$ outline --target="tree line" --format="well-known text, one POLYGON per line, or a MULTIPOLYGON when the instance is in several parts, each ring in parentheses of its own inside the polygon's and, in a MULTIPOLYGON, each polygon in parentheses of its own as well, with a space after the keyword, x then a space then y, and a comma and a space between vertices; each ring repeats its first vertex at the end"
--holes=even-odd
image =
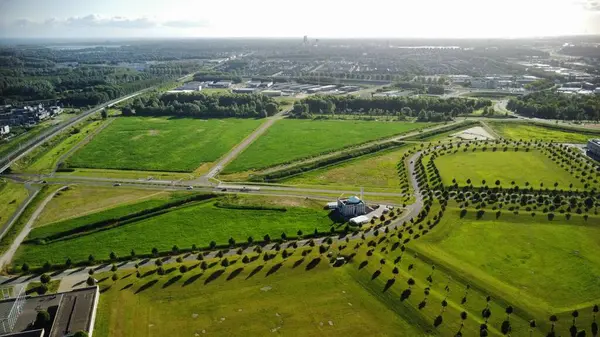
POLYGON ((122 110, 124 115, 159 116, 174 116, 200 118, 223 118, 227 117, 248 118, 260 118, 275 115, 278 110, 278 105, 272 98, 262 95, 235 94, 217 95, 210 95, 200 92, 195 93, 169 93, 161 95, 152 95, 140 97, 136 97, 133 101, 122 110))
POLYGON ((313 114, 359 114, 382 115, 392 115, 408 117, 416 117, 420 121, 445 121, 460 114, 469 113, 475 110, 491 106, 492 102, 486 99, 478 100, 454 97, 446 99, 435 97, 422 96, 400 97, 379 97, 365 98, 353 96, 310 96, 296 103, 292 110, 292 116, 298 118, 311 118, 313 114))
POLYGON ((547 119, 580 120, 600 120, 600 96, 594 95, 573 95, 561 94, 549 91, 545 91, 531 94, 516 98, 511 98, 508 103, 507 108, 519 114, 532 117, 547 119))

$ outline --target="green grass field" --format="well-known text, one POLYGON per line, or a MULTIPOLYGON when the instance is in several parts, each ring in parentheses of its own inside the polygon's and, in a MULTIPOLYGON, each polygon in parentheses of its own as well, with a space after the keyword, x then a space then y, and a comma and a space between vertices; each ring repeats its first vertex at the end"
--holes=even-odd
MULTIPOLYGON (((294 269, 293 265, 300 259, 295 257, 285 261, 277 271, 267 275, 277 262, 270 262, 260 272, 250 275, 262 261, 243 265, 239 260, 214 281, 206 283, 209 276, 224 268, 214 267, 202 273, 199 267, 183 275, 176 271, 164 276, 149 276, 139 279, 132 276, 114 282, 109 279, 100 284, 101 289, 111 286, 100 298, 94 336, 104 337, 167 336, 176 331, 178 336, 210 335, 215 336, 254 336, 277 335, 310 336, 387 336, 398 335, 416 337, 427 335, 418 328, 413 327, 354 280, 347 267, 335 269, 330 267, 325 259, 310 271, 305 268, 314 255, 294 269), (148 284, 152 285, 140 293, 140 288, 148 284)), ((123 271, 122 277, 129 273, 123 271)))
POLYGON ((167 199, 172 193, 153 190, 129 188, 97 187, 71 185, 68 190, 59 192, 46 206, 36 221, 35 226, 40 226, 70 218, 81 217, 88 214, 94 214, 107 209, 117 206, 126 206, 149 198, 156 199, 167 199))
POLYGON ((567 308, 578 304, 600 299, 600 256, 596 251, 600 243, 600 218, 591 216, 586 222, 581 216, 575 216, 566 221, 564 216, 558 216, 550 222, 544 214, 539 214, 533 217, 529 214, 515 215, 505 211, 497 220, 493 211, 489 211, 478 221, 475 216, 476 210, 469 211, 465 217, 460 218, 458 209, 449 209, 436 230, 417 243, 418 249, 432 255, 444 257, 447 267, 457 266, 456 270, 468 270, 477 278, 483 278, 482 273, 494 277, 497 283, 509 285, 508 294, 518 288, 519 294, 515 293, 515 297, 529 295, 535 299, 532 304, 544 308, 546 304, 554 308, 567 308))
POLYGON ((363 157, 333 166, 316 170, 284 180, 282 183, 296 185, 308 185, 331 186, 346 188, 355 188, 359 187, 372 188, 382 188, 395 190, 399 190, 401 182, 396 167, 409 146, 401 148, 363 157))
MULTIPOLYGON (((105 260, 112 250, 120 256, 128 255, 132 249, 140 253, 148 254, 155 247, 162 251, 169 251, 174 244, 180 247, 191 247, 194 243, 199 247, 207 247, 213 239, 217 244, 226 244, 231 236, 239 242, 245 242, 251 235, 259 242, 266 233, 276 239, 284 232, 291 236, 299 230, 310 234, 316 229, 327 232, 334 223, 328 216, 329 212, 322 209, 323 203, 313 202, 312 208, 289 206, 285 211, 277 210, 259 210, 220 208, 215 206, 213 201, 192 204, 177 208, 169 212, 107 230, 84 234, 80 236, 44 244, 24 244, 18 250, 14 260, 15 266, 26 262, 33 266, 38 266, 48 261, 52 263, 63 263, 69 256, 74 262, 87 260, 89 253, 105 260)), ((89 223, 91 218, 96 221, 127 212, 127 208, 138 211, 138 206, 128 206, 113 210, 108 210, 99 215, 90 215, 83 219, 73 219, 66 222, 40 227, 31 232, 28 239, 42 237, 40 233, 47 235, 89 223)), ((144 201, 148 204, 156 201, 144 201)))
POLYGON ((263 168, 317 155, 350 146, 378 139, 400 134, 427 126, 423 123, 351 121, 315 120, 282 120, 277 122, 229 165, 225 168, 224 173, 229 173, 263 168))
POLYGON ((11 166, 12 171, 30 173, 51 173, 58 163, 59 159, 96 129, 102 125, 103 121, 94 121, 89 123, 86 122, 78 124, 78 128, 80 128, 80 132, 76 133, 68 133, 71 131, 66 131, 52 140, 43 144, 28 155, 24 157, 11 166))
POLYGON ((119 118, 99 134, 88 144, 74 154, 68 161, 70 165, 76 167, 139 170, 148 170, 188 172, 193 171, 203 163, 212 162, 216 160, 238 143, 260 124, 263 120, 241 119, 204 120, 194 119, 125 117, 119 118))
POLYGON ((0 225, 3 225, 12 215, 17 209, 20 204, 26 199, 28 195, 27 191, 23 185, 0 179, 0 225))
POLYGON ((507 139, 516 140, 538 140, 550 142, 567 143, 586 143, 588 139, 595 138, 593 135, 588 135, 580 133, 555 130, 535 125, 531 125, 513 122, 508 122, 504 123, 500 122, 489 122, 490 125, 498 134, 507 139))
POLYGON ((444 184, 451 185, 454 178, 459 185, 465 185, 468 178, 474 186, 481 186, 482 180, 486 180, 486 184, 493 187, 496 180, 500 180, 503 187, 510 187, 513 180, 519 186, 524 187, 527 181, 532 187, 539 188, 541 182, 546 187, 551 188, 555 182, 559 182, 559 188, 567 188, 572 183, 574 187, 582 187, 581 182, 557 165, 546 156, 537 151, 526 152, 522 150, 518 152, 511 151, 505 152, 500 151, 494 152, 490 151, 484 152, 480 149, 475 152, 461 152, 441 156, 434 160, 444 184))

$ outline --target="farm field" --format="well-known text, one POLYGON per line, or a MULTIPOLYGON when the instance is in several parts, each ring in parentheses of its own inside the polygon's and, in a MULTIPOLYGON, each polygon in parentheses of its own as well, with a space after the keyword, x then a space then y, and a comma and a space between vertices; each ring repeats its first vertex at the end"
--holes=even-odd
POLYGON ((223 173, 230 173, 263 168, 285 163, 304 158, 310 157, 355 145, 408 132, 429 125, 425 123, 356 121, 312 120, 280 120, 270 128, 235 160, 224 169, 223 173))
POLYGON ((193 171, 203 163, 212 162, 216 160, 237 144, 260 124, 263 120, 243 119, 216 119, 204 120, 194 119, 130 117, 123 117, 118 119, 100 133, 88 144, 76 152, 68 161, 69 165, 74 167, 135 170, 189 172, 193 171))
POLYGON ((417 337, 427 335, 417 327, 414 327, 356 282, 347 271, 352 267, 331 268, 325 259, 309 270, 305 268, 314 255, 294 269, 293 265, 300 258, 291 258, 283 263, 279 269, 273 269, 277 262, 270 262, 259 273, 251 274, 263 261, 243 265, 239 260, 213 281, 207 281, 211 274, 217 275, 222 267, 214 267, 203 273, 197 267, 183 275, 176 271, 164 276, 153 275, 138 279, 134 277, 123 278, 114 283, 109 279, 100 284, 101 288, 110 287, 100 298, 94 336, 105 337, 129 337, 153 335, 165 336, 176 330, 180 336, 206 335, 219 336, 261 336, 275 334, 302 336, 397 335, 400 330, 406 336, 417 337), (278 270, 268 275, 269 270, 278 270))
MULTIPOLYGON (((48 261, 52 263, 63 263, 69 256, 74 262, 87 260, 89 253, 105 259, 112 250, 120 256, 127 256, 133 248, 136 252, 148 254, 154 247, 161 251, 170 251, 173 246, 190 247, 195 244, 199 247, 207 247, 211 241, 226 245, 232 236, 237 242, 245 242, 250 235, 259 241, 267 234, 276 239, 284 232, 293 237, 299 229, 306 233, 311 233, 316 229, 320 231, 328 231, 336 222, 328 217, 329 212, 323 209, 323 202, 314 202, 312 208, 299 207, 271 208, 265 210, 253 209, 243 209, 218 207, 213 200, 190 204, 174 209, 169 212, 138 221, 121 225, 112 229, 86 233, 43 244, 31 243, 22 245, 15 256, 14 265, 20 265, 25 262, 36 267, 48 261)), ((31 232, 28 239, 41 238, 40 231, 47 235, 88 223, 80 219, 73 219, 68 222, 45 226, 31 232)), ((149 204, 154 201, 144 201, 149 204)), ((108 214, 115 213, 109 210, 108 214)), ((123 209, 116 212, 127 211, 123 209)))
POLYGON ((402 148, 396 149, 365 156, 332 166, 319 169, 286 179, 282 182, 286 184, 297 185, 308 185, 331 186, 338 188, 355 188, 359 187, 372 188, 381 188, 395 190, 400 188, 401 181, 398 174, 397 165, 406 151, 408 151, 409 145, 402 148))
MULTIPOLYGON (((461 219, 458 208, 449 209, 436 230, 415 243, 417 251, 441 259, 438 261, 459 272, 471 273, 473 278, 487 280, 490 275, 494 280, 490 283, 490 287, 497 287, 514 296, 519 292, 520 300, 530 299, 530 305, 546 309, 565 310, 576 305, 600 299, 600 256, 595 252, 600 242, 600 218, 592 216, 586 221, 580 216, 574 216, 569 220, 558 214, 551 222, 541 213, 533 217, 528 213, 517 215, 504 211, 497 220, 493 211, 486 212, 482 219, 476 219, 475 210, 469 210, 466 216, 461 219)), ((515 297, 506 299, 515 301, 515 297)))
POLYGON ((128 188, 98 187, 80 186, 70 186, 68 190, 59 192, 46 206, 35 223, 35 226, 40 226, 66 219, 76 217, 80 217, 84 215, 98 212, 119 205, 125 205, 149 198, 158 199, 166 199, 171 193, 151 190, 128 188))
POLYGON ((504 138, 518 141, 519 140, 539 140, 548 142, 567 143, 586 143, 588 139, 600 137, 600 133, 596 134, 597 135, 563 131, 535 125, 530 125, 521 123, 511 122, 501 123, 503 122, 489 122, 489 125, 499 134, 504 138))
MULTIPOLYGON (((70 172, 59 172, 54 176, 67 177, 72 177, 73 179, 77 179, 77 177, 97 177, 101 178, 134 179, 149 180, 147 179, 156 180, 177 180, 181 179, 188 180, 192 179, 197 175, 198 169, 192 173, 174 172, 148 171, 126 170, 96 169, 77 168, 70 172)), ((206 166, 204 164, 200 167, 206 166)))
POLYGON ((513 180, 517 186, 524 187, 526 182, 537 189, 542 182, 548 188, 553 186, 555 182, 559 182, 559 188, 567 188, 572 183, 574 187, 583 187, 581 182, 540 152, 536 151, 526 152, 522 151, 496 152, 489 151, 485 152, 479 150, 475 152, 461 152, 440 156, 434 160, 445 185, 451 185, 454 178, 459 185, 466 185, 469 178, 474 186, 481 186, 481 182, 485 179, 487 186, 494 186, 496 180, 500 180, 502 186, 509 187, 513 180))
POLYGON ((0 226, 4 225, 17 209, 22 202, 27 198, 28 194, 27 190, 23 185, 0 179, 0 226))

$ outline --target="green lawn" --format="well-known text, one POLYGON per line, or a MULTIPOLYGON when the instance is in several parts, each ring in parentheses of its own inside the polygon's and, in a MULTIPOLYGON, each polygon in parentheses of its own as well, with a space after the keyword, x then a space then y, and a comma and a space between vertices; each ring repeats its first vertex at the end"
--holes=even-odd
MULTIPOLYGON (((256 210, 219 208, 211 201, 188 205, 167 213, 107 230, 90 233, 74 238, 66 239, 45 244, 25 244, 20 247, 14 260, 15 266, 26 262, 33 266, 38 266, 48 261, 52 263, 63 263, 69 256, 74 262, 87 260, 88 255, 92 254, 101 259, 106 259, 112 250, 120 256, 129 255, 131 248, 140 253, 148 254, 155 247, 162 251, 169 251, 174 244, 180 247, 190 247, 194 244, 200 247, 207 247, 213 239, 217 244, 226 244, 231 236, 239 242, 244 242, 252 235, 257 241, 262 239, 265 233, 276 239, 284 232, 291 236, 299 230, 311 234, 316 228, 320 231, 328 231, 334 222, 322 208, 322 203, 315 202, 315 206, 311 208, 288 206, 286 211, 274 210, 256 210)), ((48 234, 90 222, 82 219, 74 219, 64 223, 45 226, 34 230, 28 238, 39 237, 40 233, 48 234)), ((111 213, 126 211, 125 207, 120 209, 105 211, 111 213)), ((96 219, 102 215, 90 215, 96 219)))
POLYGON ((263 168, 329 152, 353 145, 404 133, 416 129, 424 127, 428 124, 422 123, 390 122, 358 121, 321 120, 289 120, 285 119, 277 122, 270 128, 235 160, 225 168, 224 173, 229 173, 263 168))
POLYGON ((28 194, 27 190, 25 189, 24 185, 11 182, 0 179, 0 225, 3 225, 12 215, 17 209, 20 204, 27 198, 28 194))
POLYGON ((388 189, 399 190, 401 185, 401 181, 397 169, 397 165, 406 151, 410 148, 406 146, 402 148, 366 156, 337 165, 316 170, 284 180, 284 184, 301 185, 308 185, 331 186, 349 188, 365 187, 366 189, 373 188, 384 188, 388 189))
POLYGON ((77 126, 81 130, 77 133, 67 133, 71 131, 64 132, 50 141, 43 144, 32 152, 15 163, 11 168, 15 171, 29 173, 51 173, 58 163, 59 158, 70 150, 89 135, 97 128, 102 125, 103 121, 94 121, 89 123, 85 122, 81 123, 77 126))
POLYGON ((531 125, 514 122, 488 122, 498 134, 504 138, 514 140, 532 140, 551 141, 561 143, 586 143, 588 139, 600 137, 598 135, 594 136, 594 135, 572 132, 562 131, 535 125, 531 125))
MULTIPOLYGON (((151 198, 167 200, 172 193, 171 192, 131 188, 99 187, 100 186, 71 185, 68 190, 59 192, 46 206, 36 221, 35 226, 42 226, 47 224, 92 214, 118 206, 129 207, 136 207, 127 205, 151 198)), ((177 192, 177 194, 185 194, 186 192, 177 192)))
POLYGON ((209 120, 165 118, 123 117, 118 119, 99 134, 88 144, 74 154, 68 161, 71 166, 78 167, 116 169, 189 172, 193 171, 203 163, 215 161, 237 144, 258 126, 263 120, 243 119, 213 119, 209 120))
POLYGON ((470 210, 464 218, 460 218, 458 209, 449 209, 436 230, 417 242, 417 246, 429 254, 444 257, 445 265, 460 272, 464 270, 472 272, 474 277, 483 279, 482 273, 494 277, 496 282, 512 287, 513 296, 525 297, 530 294, 534 299, 532 304, 543 307, 546 302, 553 308, 561 308, 600 299, 600 255, 596 253, 600 243, 600 218, 591 216, 586 222, 581 216, 574 216, 568 221, 564 216, 558 215, 550 222, 545 215, 540 213, 533 217, 529 214, 515 215, 505 211, 497 220, 493 211, 488 211, 479 221, 475 217, 475 210, 470 210))
MULTIPOLYGON (((182 275, 177 270, 165 276, 152 275, 137 280, 134 275, 114 282, 109 279, 100 284, 101 289, 111 286, 100 298, 94 334, 99 337, 171 336, 175 330, 177 336, 209 335, 214 336, 257 336, 280 335, 303 336, 399 336, 414 337, 427 336, 424 332, 413 326, 358 284, 347 271, 351 267, 331 268, 325 258, 314 268, 306 271, 307 264, 315 257, 314 253, 295 269, 292 265, 299 260, 299 255, 286 260, 277 271, 267 275, 277 262, 271 261, 258 272, 250 277, 251 272, 259 265, 263 265, 262 260, 245 265, 238 261, 212 282, 207 283, 207 278, 223 267, 214 267, 203 273, 198 267, 182 275), (140 293, 140 288, 148 284, 152 285, 140 293)), ((120 272, 121 277, 130 272, 120 272)), ((103 278, 111 275, 98 275, 103 278)))
POLYGON ((482 180, 486 180, 486 184, 493 187, 496 180, 500 180, 503 187, 512 187, 511 182, 515 180, 515 184, 523 188, 528 181, 532 187, 537 188, 543 183, 545 187, 551 188, 555 182, 559 182, 559 188, 567 188, 572 183, 574 187, 583 187, 582 183, 540 152, 534 150, 527 152, 521 150, 517 152, 510 150, 506 152, 500 151, 493 152, 489 150, 485 152, 479 149, 475 152, 467 151, 444 155, 435 159, 435 163, 441 175, 443 183, 447 185, 451 185, 454 178, 459 185, 465 185, 468 178, 474 186, 481 186, 482 180))
MULTIPOLYGON (((26 293, 27 295, 32 296, 43 295, 38 292, 38 289, 42 284, 43 283, 35 281, 37 282, 31 282, 27 284, 26 293)), ((52 280, 47 284, 48 290, 43 294, 49 294, 56 293, 58 290, 60 285, 61 279, 56 279, 58 280, 52 280)))

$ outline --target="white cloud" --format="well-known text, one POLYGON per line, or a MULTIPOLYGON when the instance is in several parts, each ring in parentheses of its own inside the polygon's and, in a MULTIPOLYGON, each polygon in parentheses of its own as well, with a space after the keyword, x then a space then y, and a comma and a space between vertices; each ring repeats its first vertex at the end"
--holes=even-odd
POLYGON ((95 14, 91 14, 80 17, 71 17, 64 19, 54 18, 50 18, 43 21, 34 21, 26 18, 15 20, 10 24, 14 27, 25 28, 57 27, 57 26, 78 28, 93 27, 131 29, 143 29, 159 27, 161 26, 166 27, 182 29, 204 27, 208 26, 208 22, 203 20, 194 21, 182 20, 178 20, 162 22, 148 17, 131 18, 120 16, 105 17, 95 14))

